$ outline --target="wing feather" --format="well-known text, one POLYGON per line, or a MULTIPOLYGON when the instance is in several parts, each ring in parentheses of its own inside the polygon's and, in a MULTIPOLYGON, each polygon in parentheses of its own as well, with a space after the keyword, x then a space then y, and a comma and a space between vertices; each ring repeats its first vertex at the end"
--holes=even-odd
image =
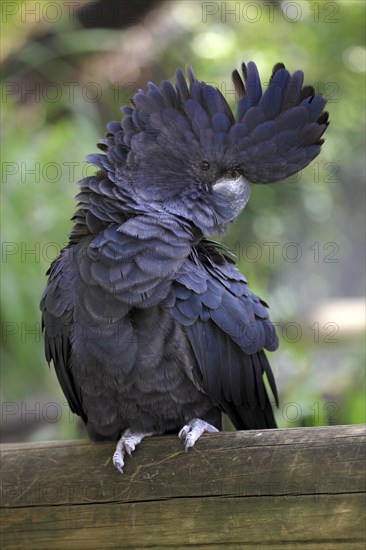
POLYGON ((174 317, 183 324, 197 361, 198 367, 206 390, 215 405, 219 405, 230 417, 237 428, 275 427, 275 421, 263 378, 265 372, 276 401, 278 400, 273 374, 263 349, 275 349, 278 343, 274 328, 270 322, 266 304, 248 290, 246 281, 234 265, 226 261, 220 251, 215 250, 216 262, 213 261, 213 242, 202 241, 184 264, 184 269, 173 284, 175 299, 170 305, 174 317))

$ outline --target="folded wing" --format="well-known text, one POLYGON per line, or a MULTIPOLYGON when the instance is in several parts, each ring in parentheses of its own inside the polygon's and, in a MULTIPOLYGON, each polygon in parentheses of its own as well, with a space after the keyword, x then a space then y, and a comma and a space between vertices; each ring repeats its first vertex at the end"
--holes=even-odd
POLYGON ((277 348, 278 342, 275 330, 269 319, 267 308, 265 303, 249 291, 246 281, 234 265, 210 242, 203 241, 187 261, 184 272, 179 276, 173 286, 174 300, 171 306, 174 317, 184 326, 195 356, 207 392, 215 405, 219 405, 229 416, 238 429, 249 429, 275 427, 275 422, 263 378, 265 372, 276 402, 278 401, 276 388, 272 371, 263 350, 273 350, 277 348))

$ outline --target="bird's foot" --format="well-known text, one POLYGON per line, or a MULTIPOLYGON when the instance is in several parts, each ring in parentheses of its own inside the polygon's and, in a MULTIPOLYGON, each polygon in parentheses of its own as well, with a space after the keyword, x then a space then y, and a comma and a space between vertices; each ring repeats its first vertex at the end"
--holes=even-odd
POLYGON ((214 426, 200 419, 191 419, 180 431, 178 435, 182 442, 184 439, 185 450, 187 453, 188 448, 193 446, 199 438, 204 432, 218 432, 219 430, 214 426))
POLYGON ((135 449, 138 444, 146 437, 153 435, 153 433, 139 433, 141 432, 133 433, 128 429, 123 432, 123 433, 120 439, 117 444, 116 449, 113 456, 113 462, 114 466, 118 469, 121 474, 123 474, 124 458, 126 453, 130 456, 135 449))

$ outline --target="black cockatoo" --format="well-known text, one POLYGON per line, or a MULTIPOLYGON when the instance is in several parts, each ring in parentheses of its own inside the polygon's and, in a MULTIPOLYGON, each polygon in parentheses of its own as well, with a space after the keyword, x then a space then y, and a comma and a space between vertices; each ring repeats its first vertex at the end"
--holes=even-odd
POLYGON ((233 80, 239 97, 236 118, 219 89, 197 80, 191 68, 187 68, 188 83, 181 70, 177 70, 175 86, 164 80, 160 87, 149 82, 148 91, 138 90, 132 100, 132 106, 122 108, 125 114, 123 122, 109 122, 106 137, 98 144, 103 153, 88 156, 88 160, 99 169, 95 175, 81 180, 77 208, 69 242, 48 270, 49 279, 41 303, 47 362, 53 361, 59 381, 73 412, 82 416, 91 438, 119 440, 112 460, 121 473, 125 456, 147 435, 177 432, 188 450, 204 431, 213 432, 221 428, 221 411, 228 415, 237 429, 275 428, 275 421, 263 379, 264 372, 276 402, 277 394, 274 378, 264 350, 276 350, 278 343, 275 330, 269 319, 266 303, 249 290, 246 280, 224 248, 207 237, 221 231, 244 209, 249 198, 251 183, 270 183, 286 178, 307 166, 320 152, 323 134, 328 124, 328 114, 323 111, 325 99, 310 86, 303 87, 303 72, 297 71, 291 76, 282 63, 276 64, 267 90, 263 94, 256 64, 242 65, 243 78, 234 70, 233 80))

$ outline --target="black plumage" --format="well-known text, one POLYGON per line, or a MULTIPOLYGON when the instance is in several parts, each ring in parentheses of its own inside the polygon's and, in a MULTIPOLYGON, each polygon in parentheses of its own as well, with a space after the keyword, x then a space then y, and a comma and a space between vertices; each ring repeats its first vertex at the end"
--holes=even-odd
POLYGON ((181 435, 186 441, 186 447, 192 445, 203 431, 214 431, 208 422, 219 428, 221 411, 226 411, 237 429, 276 427, 271 405, 263 380, 265 373, 276 403, 278 399, 274 378, 264 350, 274 351, 278 344, 275 330, 269 319, 267 305, 250 291, 246 280, 224 248, 207 238, 214 233, 222 231, 240 212, 248 201, 251 183, 272 183, 299 171, 318 155, 329 116, 323 111, 325 100, 309 86, 303 87, 303 74, 299 70, 291 76, 282 63, 276 64, 267 90, 263 94, 256 64, 242 65, 242 77, 234 70, 233 79, 239 99, 236 118, 219 90, 197 80, 191 68, 187 68, 188 84, 181 71, 177 71, 176 86, 164 80, 160 88, 149 82, 148 91, 137 90, 130 107, 125 106, 123 122, 109 122, 107 135, 99 144, 102 154, 90 155, 88 160, 98 168, 96 175, 82 179, 70 242, 50 267, 48 283, 41 302, 47 361, 53 361, 59 381, 73 412, 82 417, 93 439, 120 439, 114 458, 115 465, 122 471, 124 453, 131 452, 144 435, 176 431, 184 425, 181 435))

